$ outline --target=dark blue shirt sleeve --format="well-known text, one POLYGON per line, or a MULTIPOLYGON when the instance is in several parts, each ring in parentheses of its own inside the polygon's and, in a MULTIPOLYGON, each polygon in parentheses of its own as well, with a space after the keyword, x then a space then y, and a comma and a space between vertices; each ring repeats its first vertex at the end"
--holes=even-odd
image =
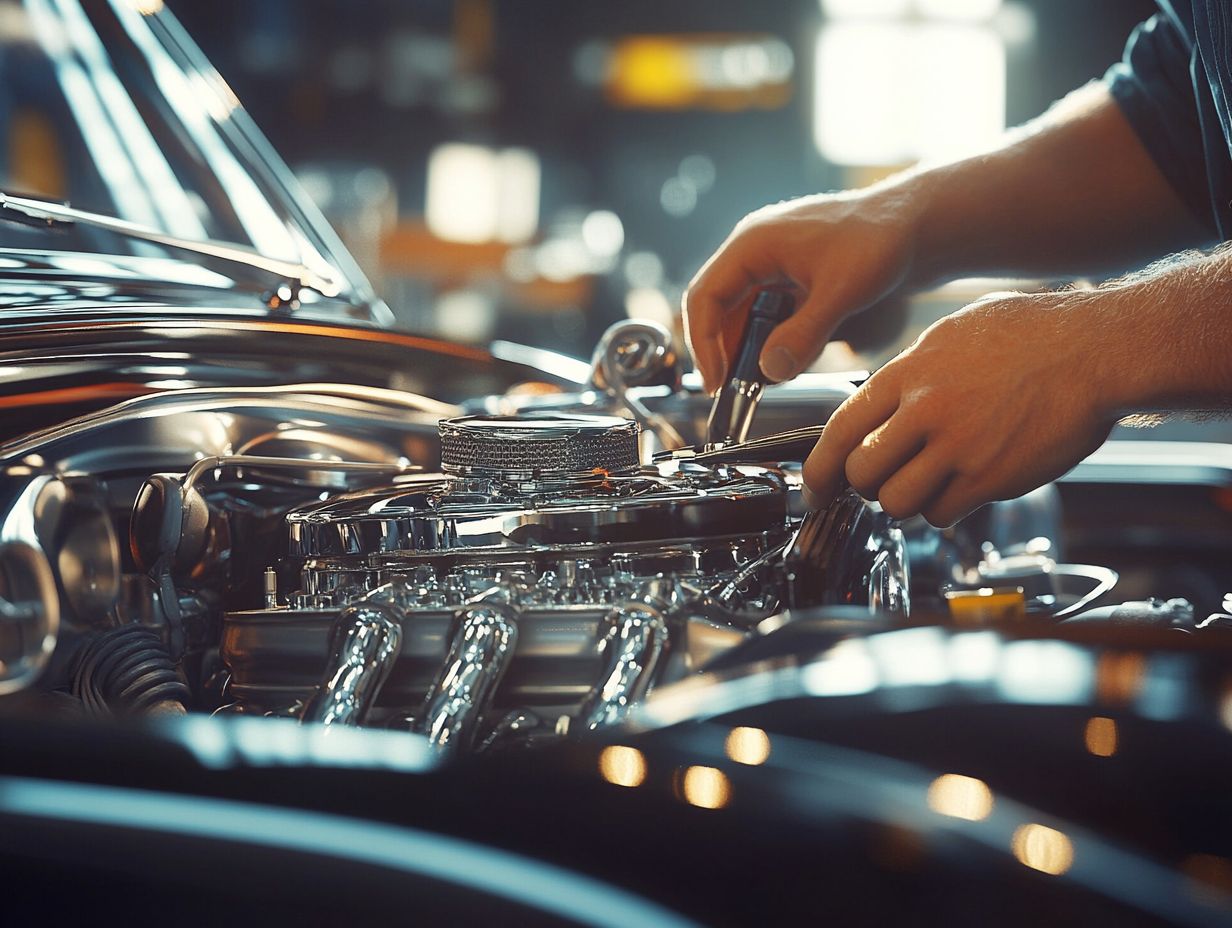
POLYGON ((1202 130, 1191 71, 1192 47, 1171 17, 1161 12, 1139 25, 1129 38, 1122 60, 1106 71, 1104 81, 1140 140, 1168 181, 1197 216, 1214 231, 1215 219, 1211 207, 1202 130))

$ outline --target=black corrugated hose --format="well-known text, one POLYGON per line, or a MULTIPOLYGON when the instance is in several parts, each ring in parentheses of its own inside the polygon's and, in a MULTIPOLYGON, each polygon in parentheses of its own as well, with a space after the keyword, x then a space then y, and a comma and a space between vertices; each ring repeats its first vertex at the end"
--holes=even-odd
POLYGON ((81 699, 90 715, 145 715, 157 706, 178 702, 183 706, 191 695, 159 633, 148 626, 132 624, 111 629, 90 640, 77 655, 72 676, 72 693, 81 699))

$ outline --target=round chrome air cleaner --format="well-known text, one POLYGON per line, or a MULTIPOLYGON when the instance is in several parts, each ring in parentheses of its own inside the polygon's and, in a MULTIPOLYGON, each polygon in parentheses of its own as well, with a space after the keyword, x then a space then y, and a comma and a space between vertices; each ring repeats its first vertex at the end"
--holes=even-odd
POLYGON ((628 474, 639 468, 638 423, 614 416, 554 414, 549 416, 471 416, 442 420, 439 426, 442 468, 449 475, 518 481, 555 482, 587 477, 628 474))

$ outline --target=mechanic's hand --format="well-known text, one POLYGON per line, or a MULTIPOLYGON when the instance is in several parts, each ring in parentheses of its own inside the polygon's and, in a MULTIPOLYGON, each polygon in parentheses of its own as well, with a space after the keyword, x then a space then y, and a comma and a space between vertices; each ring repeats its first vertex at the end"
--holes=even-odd
POLYGON ((916 206, 910 197, 894 190, 872 190, 811 196, 763 208, 744 218, 691 282, 684 299, 684 323, 691 351, 708 393, 713 393, 724 380, 730 359, 734 357, 752 297, 759 287, 789 285, 795 288, 800 306, 793 318, 780 325, 769 338, 759 360, 763 372, 773 381, 789 380, 813 363, 842 319, 879 301, 905 282, 912 258, 916 206))
POLYGON ((1092 321, 1100 315, 1089 312, 1105 297, 1097 293, 993 294, 930 326, 909 349, 879 370, 835 412, 802 470, 807 487, 822 501, 832 499, 845 477, 862 497, 878 500, 888 514, 901 519, 920 513, 934 526, 947 527, 988 501, 1016 497, 1062 475, 1106 440, 1116 416, 1106 398, 1110 364, 1097 344, 1106 326, 1092 321))

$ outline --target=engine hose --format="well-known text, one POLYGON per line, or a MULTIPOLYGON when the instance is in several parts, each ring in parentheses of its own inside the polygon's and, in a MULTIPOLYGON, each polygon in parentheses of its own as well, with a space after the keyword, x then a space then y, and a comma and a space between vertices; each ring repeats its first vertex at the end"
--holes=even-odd
POLYGON ((72 676, 72 693, 81 700, 90 714, 100 716, 148 714, 156 709, 182 712, 190 693, 158 632, 143 625, 125 625, 102 633, 87 643, 77 655, 72 676))

